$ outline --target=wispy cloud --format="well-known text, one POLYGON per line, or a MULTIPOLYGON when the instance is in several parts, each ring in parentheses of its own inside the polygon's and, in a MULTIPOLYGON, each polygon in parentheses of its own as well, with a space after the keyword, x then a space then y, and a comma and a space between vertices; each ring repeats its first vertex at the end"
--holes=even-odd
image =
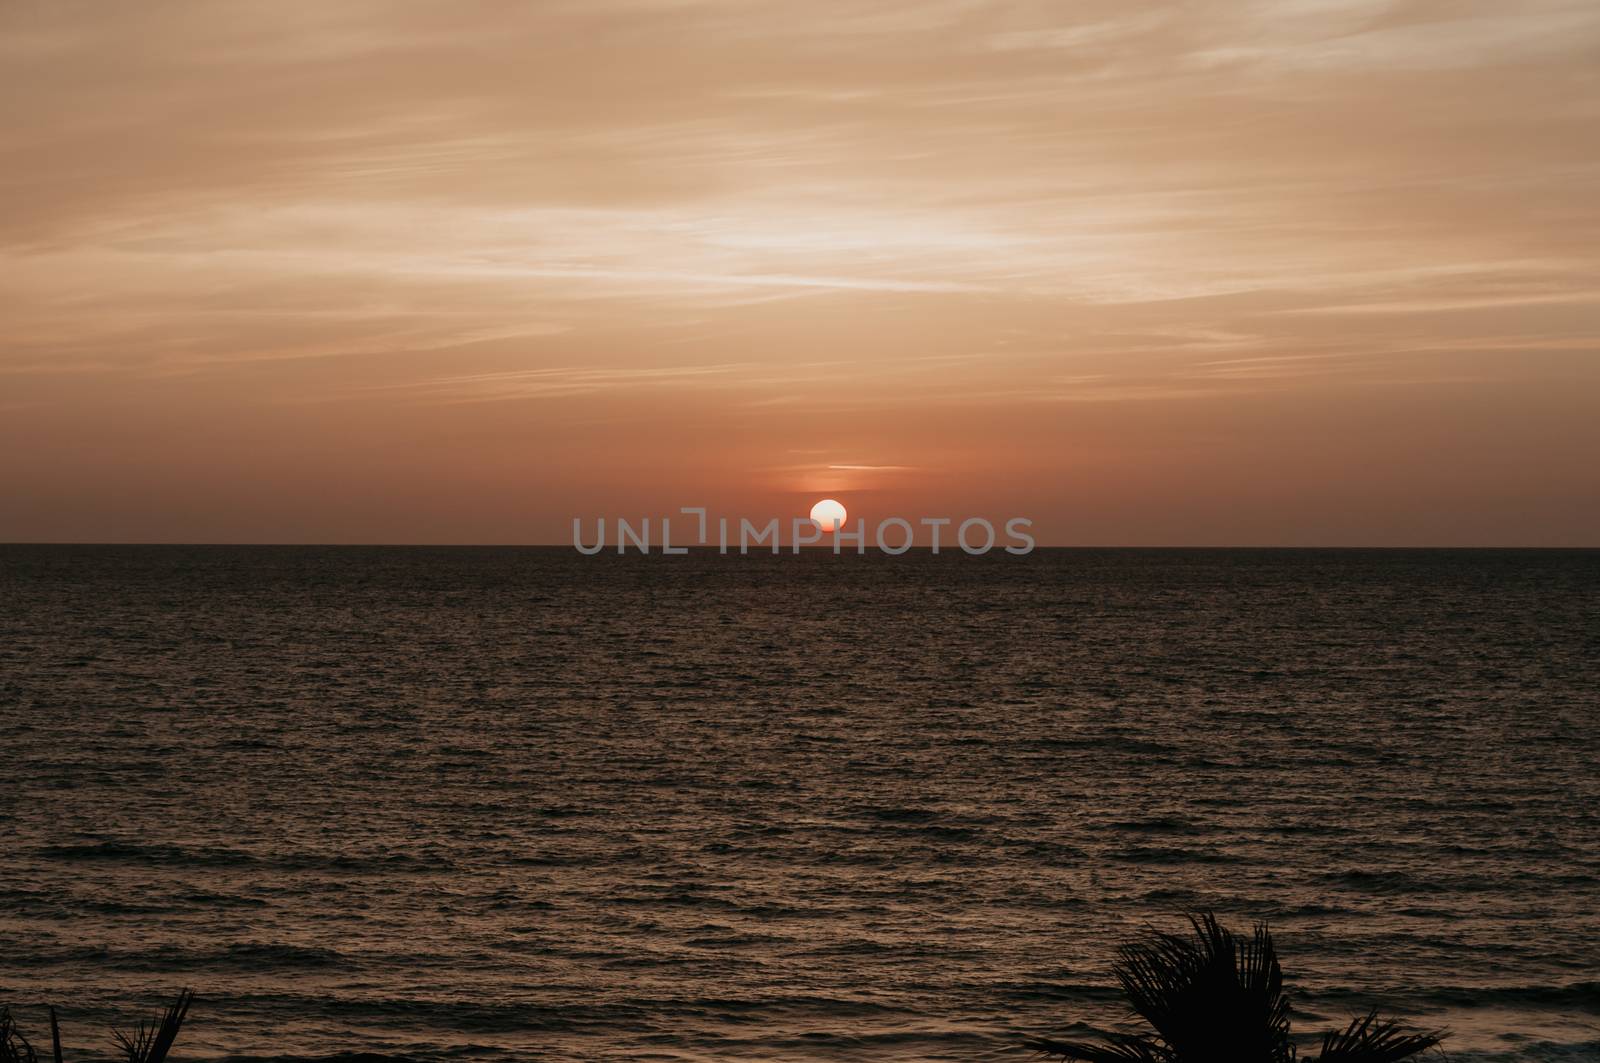
POLYGON ((913 471, 917 466, 903 465, 844 464, 830 464, 826 467, 831 470, 852 471, 876 471, 880 472, 903 471, 913 471))

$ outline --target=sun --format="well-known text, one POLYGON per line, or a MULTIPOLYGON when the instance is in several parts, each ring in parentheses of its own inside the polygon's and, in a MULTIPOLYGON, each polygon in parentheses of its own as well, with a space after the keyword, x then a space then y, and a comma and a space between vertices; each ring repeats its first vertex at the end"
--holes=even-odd
POLYGON ((833 499, 824 499, 815 503, 810 512, 810 519, 826 533, 843 527, 847 516, 847 511, 841 503, 833 499))

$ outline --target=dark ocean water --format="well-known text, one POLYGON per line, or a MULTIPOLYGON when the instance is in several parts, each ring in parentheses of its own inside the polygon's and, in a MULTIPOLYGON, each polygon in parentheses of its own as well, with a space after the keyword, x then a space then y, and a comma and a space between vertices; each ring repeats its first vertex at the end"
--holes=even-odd
POLYGON ((1590 1060, 1600 1057, 1600 552, 1039 552, 1029 557, 578 557, 571 550, 0 547, 0 700, 5 779, 0 791, 0 993, 38 1033, 41 1002, 60 1004, 71 1059, 107 1054, 106 1025, 140 1018, 185 983, 201 991, 177 1058, 325 1057, 356 1053, 497 1059, 1027 1060, 1019 1036, 1110 1027, 1125 1015, 1109 984, 1110 948, 1128 933, 1197 905, 1274 925, 1306 1033, 1379 1003, 1423 1023, 1450 1025, 1453 1060, 1590 1060))

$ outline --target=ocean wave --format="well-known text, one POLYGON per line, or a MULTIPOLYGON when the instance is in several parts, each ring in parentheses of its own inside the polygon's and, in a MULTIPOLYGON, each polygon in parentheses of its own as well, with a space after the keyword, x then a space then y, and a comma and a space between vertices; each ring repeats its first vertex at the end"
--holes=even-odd
POLYGON ((1406 1006, 1423 1011, 1453 1009, 1502 1008, 1526 1012, 1551 1011, 1572 1014, 1600 1014, 1600 981, 1582 980, 1565 983, 1528 984, 1478 986, 1441 984, 1391 987, 1386 989, 1360 989, 1344 986, 1319 987, 1310 995, 1319 1006, 1334 1005, 1364 1008, 1375 998, 1404 1001, 1406 1006))
POLYGON ((1216 864, 1243 863, 1243 857, 1214 848, 1195 848, 1148 846, 1134 846, 1109 851, 1105 854, 1108 858, 1142 864, 1170 865, 1193 863, 1216 864))
POLYGON ((32 852, 43 859, 68 863, 101 863, 177 867, 270 867, 282 870, 324 870, 341 872, 415 870, 450 870, 454 864, 442 856, 404 852, 387 852, 354 855, 299 852, 265 855, 227 847, 145 843, 114 839, 92 842, 37 846, 32 852))
POLYGON ((503 1047, 468 1044, 457 1046, 419 1046, 407 1052, 344 1051, 322 1054, 235 1054, 221 1057, 229 1063, 420 1063, 435 1060, 504 1056, 509 1052, 503 1047))
POLYGON ((1589 980, 1559 985, 1525 985, 1482 987, 1430 987, 1418 994, 1419 998, 1434 1006, 1479 1007, 1492 1005, 1526 1007, 1592 1014, 1600 1014, 1600 981, 1589 980))
POLYGON ((51 860, 88 863, 97 862, 195 866, 246 866, 260 862, 253 856, 240 850, 218 847, 186 847, 168 844, 140 843, 118 840, 107 840, 97 842, 40 846, 33 851, 39 856, 51 860))
POLYGON ((1557 1041, 1546 1039, 1529 1039, 1503 1050, 1486 1049, 1448 1050, 1445 1058, 1451 1063, 1591 1063, 1600 1058, 1600 1039, 1580 1041, 1557 1041))

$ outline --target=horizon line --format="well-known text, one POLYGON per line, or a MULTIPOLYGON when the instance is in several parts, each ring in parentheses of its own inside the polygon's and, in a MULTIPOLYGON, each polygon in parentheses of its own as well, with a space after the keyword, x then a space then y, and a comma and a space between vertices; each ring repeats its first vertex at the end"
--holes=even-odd
MULTIPOLYGON (((20 547, 229 548, 340 549, 524 549, 577 551, 571 543, 449 542, 182 541, 178 540, 0 540, 0 548, 20 547)), ((1079 544, 1035 545, 1031 551, 1182 551, 1465 551, 1600 551, 1600 545, 1494 544, 1270 544, 1136 544, 1091 543, 1079 544)), ((706 553, 724 556, 794 556, 794 549, 788 543, 775 553, 769 549, 721 552, 716 545, 696 544, 683 547, 691 553, 706 553)), ((623 553, 607 549, 587 557, 669 557, 657 549, 644 552, 632 548, 623 553)), ((808 544, 799 548, 804 553, 834 554, 833 546, 808 544)), ((838 556, 901 556, 871 549, 860 554, 853 550, 840 550, 838 556)), ((933 553, 930 545, 913 545, 906 552, 933 553)), ((964 556, 1023 556, 992 549, 985 554, 964 556)), ((941 547, 940 554, 963 554, 959 546, 941 547)))

